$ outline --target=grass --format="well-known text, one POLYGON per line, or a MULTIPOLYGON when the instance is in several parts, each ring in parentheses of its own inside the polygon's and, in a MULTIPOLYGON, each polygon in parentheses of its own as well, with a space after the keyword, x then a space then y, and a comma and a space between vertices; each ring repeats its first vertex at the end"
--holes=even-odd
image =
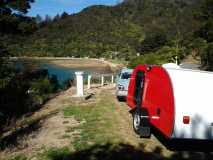
POLYGON ((107 59, 107 61, 117 64, 121 64, 126 65, 128 64, 128 62, 124 60, 116 58, 117 59, 107 59))
MULTIPOLYGON (((92 104, 86 105, 73 105, 69 106, 63 110, 64 116, 66 118, 74 117, 80 124, 79 126, 67 127, 64 134, 61 138, 66 139, 70 142, 70 146, 63 148, 47 148, 41 153, 35 156, 39 160, 62 160, 69 159, 68 157, 75 153, 78 153, 85 150, 92 148, 96 146, 104 146, 108 144, 113 144, 113 146, 122 143, 123 141, 122 137, 119 135, 119 131, 117 128, 116 106, 115 101, 112 101, 112 97, 109 93, 105 93, 100 95, 102 97, 98 97, 97 102, 92 104), (73 150, 69 148, 75 148, 73 150)), ((28 160, 26 159, 16 159, 10 159, 12 160, 28 160)))
MULTIPOLYGON (((111 100, 107 98, 102 98, 97 104, 90 106, 73 106, 67 107, 64 111, 64 113, 65 117, 69 117, 74 116, 74 118, 78 121, 82 123, 79 128, 75 128, 81 130, 80 135, 76 137, 72 143, 76 151, 83 150, 88 148, 92 145, 96 144, 100 145, 108 143, 116 143, 119 141, 119 137, 112 133, 116 130, 115 126, 115 122, 113 114, 114 111, 115 113, 115 105, 111 100)), ((72 130, 69 127, 69 131, 72 130)))
POLYGON ((60 138, 65 138, 70 141, 70 145, 75 148, 73 152, 68 147, 62 148, 54 148, 46 149, 44 152, 37 156, 38 160, 61 160, 68 159, 74 153, 89 149, 94 146, 103 146, 109 144, 118 144, 122 142, 122 139, 115 133, 117 132, 116 128, 115 117, 116 107, 114 102, 112 101, 110 96, 103 94, 99 101, 95 104, 91 105, 81 105, 75 106, 71 105, 63 110, 65 118, 74 117, 80 124, 79 126, 71 127, 67 127, 64 136, 60 138), (67 133, 73 133, 71 138, 67 133))
POLYGON ((27 160, 27 157, 23 155, 18 155, 14 157, 9 160, 27 160))
POLYGON ((62 148, 52 148, 47 150, 39 156, 38 160, 64 160, 69 158, 66 158, 70 156, 70 150, 66 147, 62 148))
POLYGON ((71 138, 71 136, 66 134, 65 134, 60 138, 63 139, 67 139, 71 138))

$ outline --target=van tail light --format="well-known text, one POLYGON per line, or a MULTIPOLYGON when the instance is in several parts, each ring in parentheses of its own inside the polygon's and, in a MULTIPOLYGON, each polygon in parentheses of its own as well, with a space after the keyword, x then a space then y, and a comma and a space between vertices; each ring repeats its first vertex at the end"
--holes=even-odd
POLYGON ((190 122, 190 117, 188 116, 183 116, 183 123, 185 124, 189 124, 190 122))

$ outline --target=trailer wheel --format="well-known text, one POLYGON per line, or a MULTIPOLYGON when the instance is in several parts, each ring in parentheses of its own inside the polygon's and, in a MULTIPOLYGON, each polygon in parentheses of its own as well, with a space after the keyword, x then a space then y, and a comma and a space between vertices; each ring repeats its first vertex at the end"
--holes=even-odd
POLYGON ((125 102, 126 100, 126 98, 121 96, 117 96, 117 100, 120 102, 125 102))
POLYGON ((142 118, 142 114, 143 116, 141 108, 137 108, 133 113, 133 128, 136 134, 140 135, 141 138, 149 138, 151 135, 150 126, 148 118, 142 118))
POLYGON ((133 113, 133 128, 136 134, 139 134, 139 130, 141 123, 141 117, 140 119, 141 115, 141 114, 137 108, 133 113))

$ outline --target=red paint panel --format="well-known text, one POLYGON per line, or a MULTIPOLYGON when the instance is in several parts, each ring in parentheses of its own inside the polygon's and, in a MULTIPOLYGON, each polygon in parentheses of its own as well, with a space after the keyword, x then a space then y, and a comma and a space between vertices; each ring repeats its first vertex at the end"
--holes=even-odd
POLYGON ((127 102, 130 107, 133 108, 135 107, 134 100, 134 90, 136 86, 135 85, 135 77, 138 70, 143 70, 145 73, 145 79, 142 104, 143 107, 146 108, 149 114, 151 124, 164 134, 166 137, 170 138, 172 134, 174 125, 174 99, 172 85, 169 76, 165 70, 162 67, 158 66, 153 66, 150 71, 146 71, 147 65, 139 65, 134 70, 130 81, 128 94, 127 98, 127 102))

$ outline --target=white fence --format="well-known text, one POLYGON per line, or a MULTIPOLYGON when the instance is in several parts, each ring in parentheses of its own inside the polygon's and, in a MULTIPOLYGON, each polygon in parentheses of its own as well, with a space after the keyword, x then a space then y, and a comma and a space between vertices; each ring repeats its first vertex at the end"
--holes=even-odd
MULTIPOLYGON (((93 81, 91 80, 96 80, 95 83, 96 84, 100 83, 100 86, 104 86, 106 84, 114 84, 115 80, 115 74, 113 73, 109 74, 91 74, 87 76, 87 89, 91 89, 92 83, 93 81)), ((76 82, 77 94, 75 94, 79 97, 85 96, 84 95, 84 82, 83 77, 84 73, 82 72, 75 72, 76 78, 76 82)))

